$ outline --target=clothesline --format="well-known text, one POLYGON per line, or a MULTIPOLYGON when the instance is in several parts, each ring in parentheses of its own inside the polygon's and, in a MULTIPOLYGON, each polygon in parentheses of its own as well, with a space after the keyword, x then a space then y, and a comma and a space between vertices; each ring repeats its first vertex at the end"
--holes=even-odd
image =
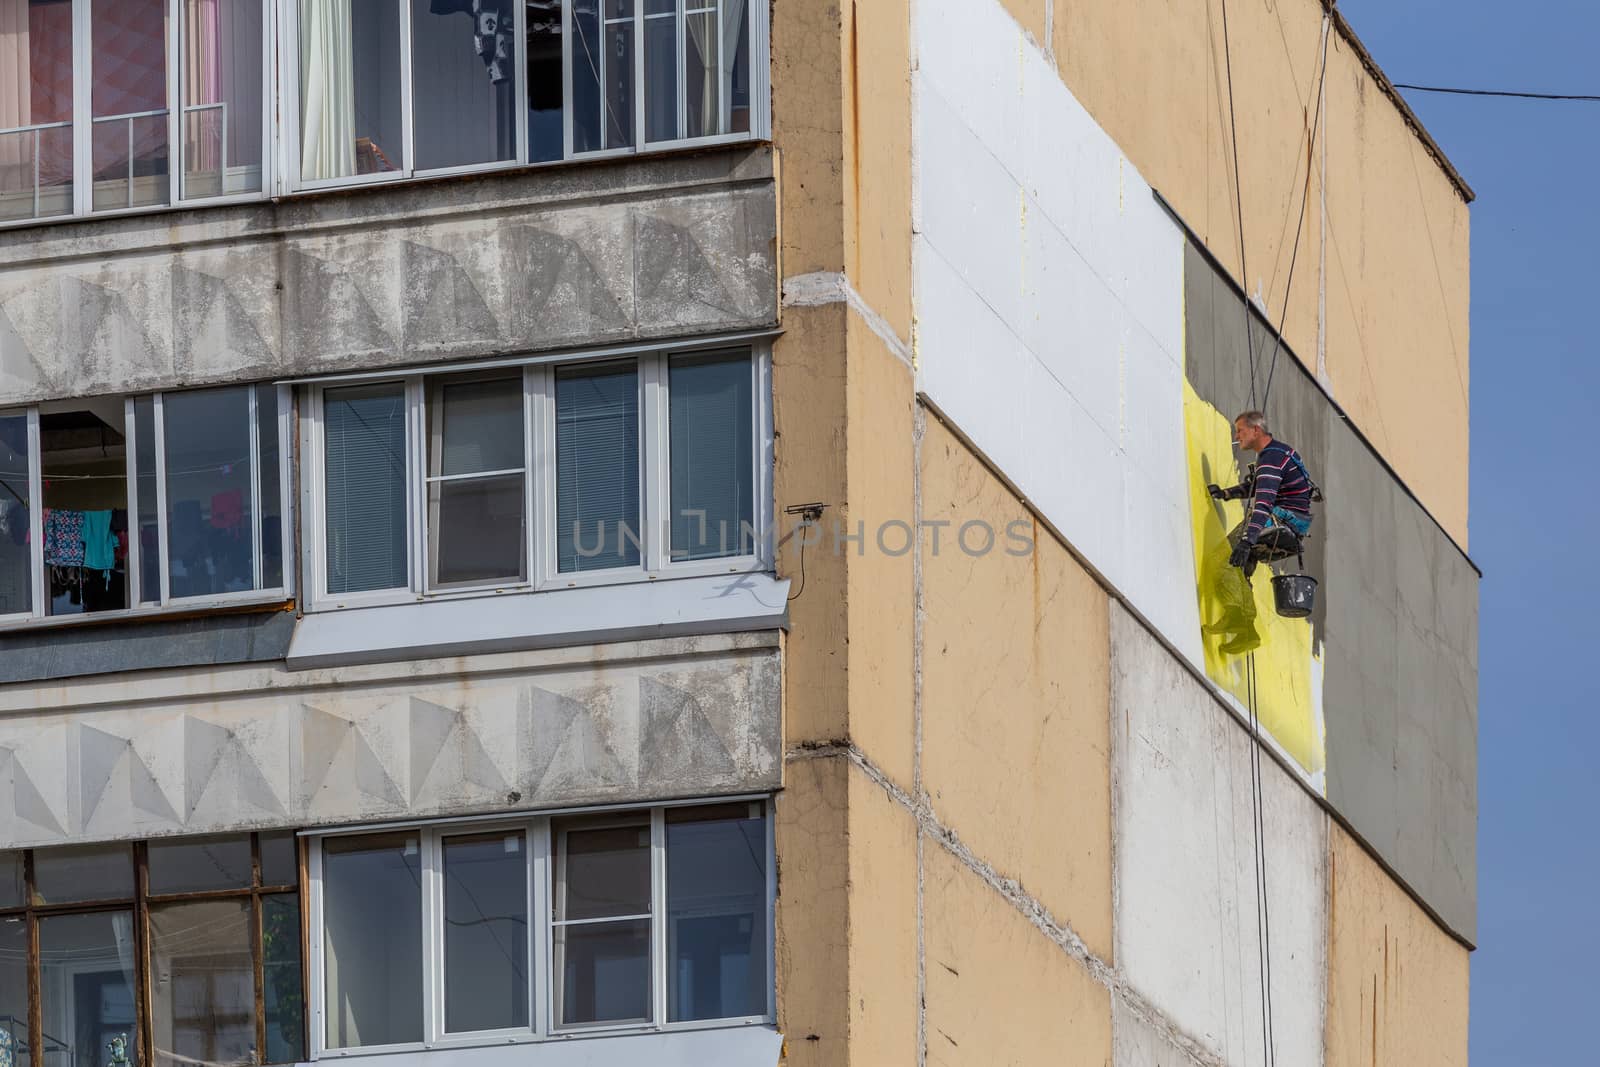
MULTIPOLYGON (((248 457, 243 457, 237 460, 218 465, 197 467, 174 471, 169 469, 166 473, 168 477, 213 473, 231 474, 234 467, 248 462, 248 457)), ((55 481, 75 481, 104 480, 127 481, 127 473, 102 475, 58 474, 44 475, 42 480, 46 482, 55 481)), ((29 478, 30 471, 0 471, 0 479, 19 478, 29 478)))

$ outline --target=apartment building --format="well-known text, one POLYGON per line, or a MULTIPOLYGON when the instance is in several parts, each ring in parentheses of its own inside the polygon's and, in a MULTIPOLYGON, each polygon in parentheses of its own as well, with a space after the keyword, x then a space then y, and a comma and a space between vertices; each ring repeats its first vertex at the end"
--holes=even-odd
POLYGON ((1468 189, 1340 18, 1317 0, 1183 4, 1073 0, 0 0, 0 1067, 273 1065, 368 1057, 394 1067, 665 1064, 1463 1064, 1469 956, 1475 934, 1476 572, 1467 553, 1468 189), (1239 513, 1204 490, 1239 473, 1230 416, 1260 405, 1326 490, 1304 565, 1323 585, 1310 620, 1277 617, 1265 569, 1250 590, 1257 640, 1247 653, 1223 649, 1216 552, 1239 513))

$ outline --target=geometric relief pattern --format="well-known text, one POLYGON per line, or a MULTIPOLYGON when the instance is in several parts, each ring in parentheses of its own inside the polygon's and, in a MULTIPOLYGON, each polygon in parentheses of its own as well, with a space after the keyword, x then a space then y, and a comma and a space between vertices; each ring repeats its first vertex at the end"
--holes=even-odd
POLYGON ((213 696, 199 713, 144 700, 139 706, 57 714, 24 725, 0 719, 0 848, 74 840, 104 840, 372 821, 613 801, 646 801, 701 794, 761 791, 777 787, 781 768, 778 653, 762 649, 696 656, 691 670, 681 660, 629 661, 473 677, 394 678, 391 683, 213 696))

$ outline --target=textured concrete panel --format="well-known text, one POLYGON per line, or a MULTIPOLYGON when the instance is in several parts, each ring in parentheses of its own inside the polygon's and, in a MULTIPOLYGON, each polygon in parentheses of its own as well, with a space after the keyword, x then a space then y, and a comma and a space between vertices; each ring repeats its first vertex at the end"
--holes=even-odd
POLYGON ((849 764, 850 930, 849 1002, 851 1011, 851 1062, 861 1064, 906 1063, 917 1042, 919 1010, 918 963, 919 936, 917 826, 913 813, 853 764, 849 764))
POLYGON ((921 449, 923 523, 944 523, 937 553, 929 530, 922 545, 924 623, 922 637, 923 787, 935 812, 981 860, 1020 884, 1103 959, 1112 959, 1112 907, 1108 596, 1051 534, 1036 526, 1026 509, 939 420, 929 417, 921 449), (961 523, 980 516, 998 531, 995 550, 976 557, 961 549, 961 523), (1008 528, 1037 539, 1027 555, 1008 555, 1008 528))
MULTIPOLYGON (((1250 737, 1231 713, 1119 605, 1111 609, 1117 961, 1129 984, 1192 1039, 1232 1065, 1263 1064, 1260 949, 1250 737)), ((1276 1058, 1282 1063, 1321 1064, 1327 926, 1326 815, 1300 784, 1265 754, 1260 763, 1276 1058)))
POLYGON ((155 226, 150 218, 110 219, 17 231, 0 248, 0 404, 392 365, 767 326, 777 321, 775 189, 770 149, 743 147, 698 154, 491 175, 163 215, 155 226))
POLYGON ((1344 830, 1335 826, 1330 833, 1330 920, 1329 977, 1326 1042, 1328 1067, 1366 1067, 1371 1064, 1404 1064, 1408 1067, 1464 1067, 1468 1062, 1469 952, 1434 923, 1344 830))
POLYGON ((926 994, 926 1063, 931 1067, 989 1067, 1001 1064, 1101 1067, 1111 1061, 1112 1029, 1110 992, 1091 978, 1086 968, 936 842, 923 840, 926 994))
POLYGON ((699 649, 690 641, 651 643, 647 659, 619 644, 603 659, 586 659, 583 650, 417 663, 344 672, 214 671, 209 679, 180 676, 130 683, 120 700, 114 679, 99 690, 81 686, 85 707, 0 719, 0 843, 9 846, 309 825, 619 800, 633 801, 769 790, 780 783, 779 661, 776 650, 724 640, 699 649))
POLYGON ((143 620, 130 624, 56 628, 0 635, 0 684, 60 679, 141 670, 209 666, 283 660, 295 629, 295 616, 282 610, 264 614, 219 615, 179 620, 143 620))
MULTIPOLYGON (((1477 575, 1466 558, 1333 405, 1287 350, 1279 355, 1268 412, 1275 433, 1299 449, 1327 497, 1307 545, 1306 568, 1321 581, 1312 631, 1323 660, 1322 702, 1326 736, 1326 796, 1358 831, 1458 934, 1471 941, 1476 928, 1477 575)), ((1239 297, 1192 245, 1186 254, 1188 333, 1185 374, 1199 396, 1223 412, 1251 407, 1249 363, 1239 297)), ((1271 359, 1271 336, 1257 320, 1253 339, 1259 359, 1271 359)), ((1258 390, 1265 388, 1264 373, 1258 369, 1258 390)))

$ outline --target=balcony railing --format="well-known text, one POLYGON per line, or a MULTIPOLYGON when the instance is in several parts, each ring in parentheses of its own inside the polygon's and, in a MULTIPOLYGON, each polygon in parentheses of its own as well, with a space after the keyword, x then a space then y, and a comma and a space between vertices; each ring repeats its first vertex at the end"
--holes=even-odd
POLYGON ((0 145, 6 144, 5 138, 31 135, 32 145, 32 217, 39 218, 42 202, 41 160, 43 153, 43 138, 45 131, 57 129, 71 128, 71 121, 60 121, 7 128, 0 131, 0 145))

